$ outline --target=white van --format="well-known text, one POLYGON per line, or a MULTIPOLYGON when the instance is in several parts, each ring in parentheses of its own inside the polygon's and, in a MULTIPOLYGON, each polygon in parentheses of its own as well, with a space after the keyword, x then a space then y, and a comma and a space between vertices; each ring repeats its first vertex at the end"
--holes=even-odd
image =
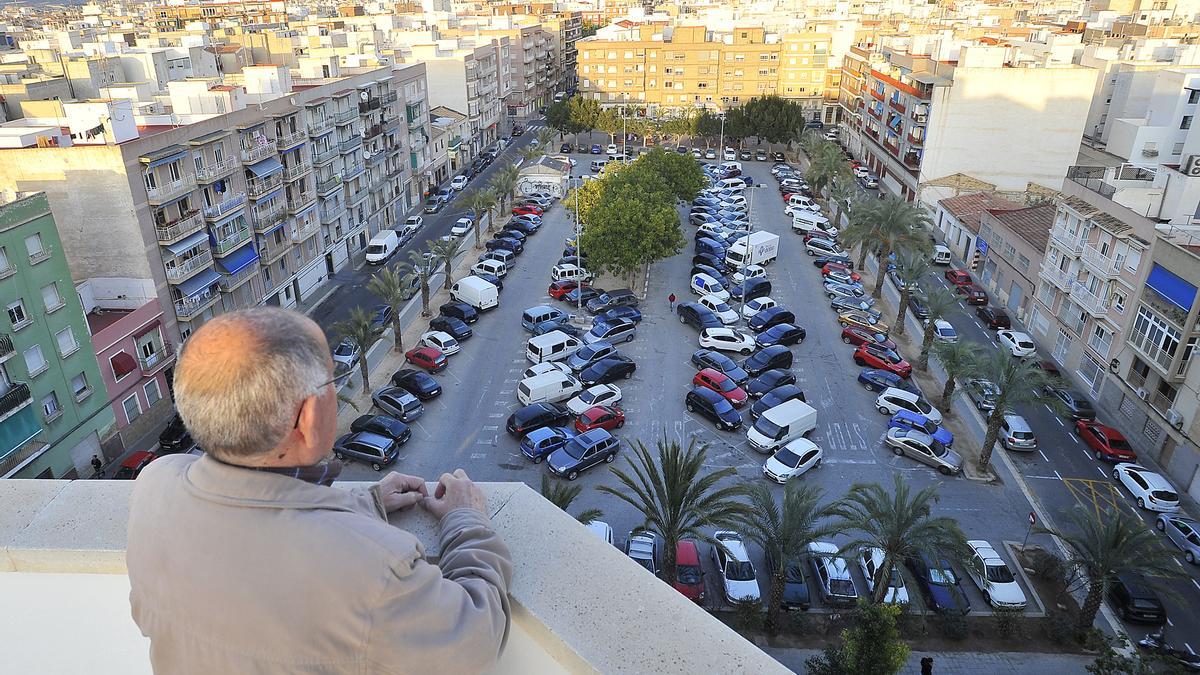
POLYGON ((487 260, 496 260, 502 262, 508 267, 512 266, 516 258, 516 254, 507 249, 500 248, 486 252, 480 257, 480 261, 487 260))
POLYGON ((561 264, 553 266, 551 275, 552 281, 566 280, 570 280, 582 282, 592 279, 592 274, 587 270, 572 264, 561 264))
POLYGON ((785 213, 794 215, 796 211, 801 209, 819 213, 821 208, 814 200, 802 194, 793 194, 789 197, 785 207, 785 213))
POLYGON ((723 302, 729 299, 729 292, 722 287, 712 276, 704 273, 697 273, 691 276, 690 288, 693 293, 701 296, 710 295, 714 296, 723 302))
POLYGON ((574 354, 582 345, 581 341, 561 331, 556 330, 548 333, 530 338, 527 342, 527 349, 526 356, 529 361, 536 364, 546 362, 563 360, 574 354))
POLYGON ((793 213, 792 230, 799 234, 806 234, 812 232, 825 236, 834 237, 838 236, 838 231, 823 214, 803 209, 794 209, 793 213))
POLYGON ((477 273, 490 274, 503 279, 507 274, 507 266, 502 261, 491 259, 486 259, 475 264, 471 269, 472 273, 477 273))
POLYGON ((597 173, 602 172, 607 162, 606 160, 592 160, 590 164, 590 171, 597 173))
POLYGON ((544 305, 538 305, 525 310, 522 315, 522 326, 527 331, 532 332, 537 325, 545 321, 552 320, 564 320, 568 315, 562 310, 555 307, 544 305))
POLYGON ((951 253, 948 247, 937 243, 934 247, 932 261, 934 264, 945 265, 949 265, 951 262, 951 253))
POLYGON ((793 399, 766 410, 747 433, 751 446, 760 453, 772 453, 790 441, 808 434, 816 428, 817 411, 806 403, 798 399, 793 399))
POLYGON ((460 301, 470 305, 478 310, 486 310, 498 306, 498 296, 499 292, 496 286, 479 277, 467 276, 454 283, 450 291, 451 298, 455 301, 460 301))
POLYGON ((389 229, 383 230, 374 236, 369 242, 366 251, 365 259, 368 264, 381 264, 391 257, 399 248, 399 237, 395 231, 389 229))
POLYGON ((739 192, 746 188, 746 184, 744 180, 737 177, 722 179, 716 183, 716 188, 723 190, 731 190, 739 192))
POLYGON ((722 175, 730 173, 734 171, 741 172, 743 168, 741 163, 736 161, 725 161, 720 164, 719 169, 722 175))
POLYGON ((557 403, 571 398, 582 390, 582 386, 578 379, 572 375, 559 371, 555 371, 525 379, 520 382, 517 389, 517 398, 522 405, 530 405, 536 403, 557 403))

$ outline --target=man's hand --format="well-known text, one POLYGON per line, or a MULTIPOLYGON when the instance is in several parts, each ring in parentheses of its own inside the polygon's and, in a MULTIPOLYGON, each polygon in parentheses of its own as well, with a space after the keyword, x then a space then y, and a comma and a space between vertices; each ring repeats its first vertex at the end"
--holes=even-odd
POLYGON ((486 515, 486 500, 481 490, 473 483, 462 469, 456 469, 453 474, 447 473, 442 474, 432 497, 428 497, 420 503, 433 515, 440 520, 448 513, 458 508, 472 508, 486 515))
POLYGON ((425 500, 429 495, 423 478, 393 472, 389 472, 379 483, 383 504, 388 513, 410 507, 425 500))

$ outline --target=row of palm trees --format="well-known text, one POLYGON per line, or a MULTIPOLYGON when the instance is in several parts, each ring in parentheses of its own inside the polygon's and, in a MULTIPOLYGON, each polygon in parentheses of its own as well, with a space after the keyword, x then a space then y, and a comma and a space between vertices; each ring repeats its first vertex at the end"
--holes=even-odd
MULTIPOLYGON (((780 564, 771 572, 766 604, 768 630, 779 630, 787 565, 800 563, 810 543, 836 535, 847 535, 837 554, 851 556, 869 547, 881 551, 883 558, 872 582, 871 603, 884 602, 893 568, 907 579, 910 589, 916 585, 903 562, 919 555, 969 565, 971 553, 964 534, 955 519, 933 513, 939 498, 935 485, 916 490, 897 474, 890 489, 876 483, 854 483, 843 498, 826 503, 821 488, 798 480, 786 484, 781 500, 765 482, 729 482, 737 473, 732 467, 706 473, 707 446, 692 442, 687 447, 659 438, 654 452, 639 440, 632 444, 633 457, 627 469, 611 467, 617 486, 601 485, 596 489, 630 505, 643 517, 642 528, 659 536, 663 544, 662 579, 671 585, 678 581, 675 551, 680 540, 691 539, 721 546, 710 531, 728 528, 739 532, 780 564)), ((1173 556, 1141 521, 1116 508, 1099 512, 1081 509, 1068 514, 1072 531, 1038 530, 1059 537, 1072 549, 1067 564, 1086 583, 1086 593, 1076 627, 1082 632, 1091 627, 1103 596, 1118 576, 1130 573, 1146 575, 1153 581, 1180 576, 1173 556)), ((541 493, 565 511, 583 488, 554 482, 544 476, 541 493)), ((577 517, 584 523, 603 517, 599 509, 590 509, 577 517)))

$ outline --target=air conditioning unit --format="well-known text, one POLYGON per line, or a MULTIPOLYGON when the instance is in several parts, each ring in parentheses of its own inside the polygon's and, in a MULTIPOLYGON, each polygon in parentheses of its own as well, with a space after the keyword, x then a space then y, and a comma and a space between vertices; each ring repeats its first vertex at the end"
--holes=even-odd
POLYGON ((1189 155, 1186 159, 1184 163, 1183 173, 1188 176, 1200 176, 1200 155, 1189 155))
POLYGON ((1144 401, 1147 397, 1147 391, 1143 388, 1138 388, 1136 391, 1137 396, 1144 401))
POLYGON ((1169 423, 1174 427, 1178 429, 1182 427, 1184 419, 1175 409, 1171 408, 1166 411, 1166 417, 1169 423))

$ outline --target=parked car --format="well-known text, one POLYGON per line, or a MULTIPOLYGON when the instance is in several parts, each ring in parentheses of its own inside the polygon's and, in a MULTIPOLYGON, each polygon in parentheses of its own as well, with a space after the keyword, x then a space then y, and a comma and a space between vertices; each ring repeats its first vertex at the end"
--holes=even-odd
POLYGON ((1005 610, 1023 610, 1027 604, 1027 599, 1011 570, 994 548, 985 540, 968 540, 967 545, 973 553, 971 561, 965 567, 968 576, 980 590, 986 602, 996 609, 1005 610))
POLYGON ((1127 573, 1118 575, 1109 587, 1109 598, 1119 615, 1125 620, 1156 625, 1166 624, 1167 618, 1165 606, 1155 591, 1141 575, 1127 573))
POLYGON ((830 542, 815 541, 808 544, 807 555, 814 574, 814 586, 825 604, 834 607, 853 607, 857 602, 859 596, 845 559, 838 554, 838 547, 830 542))
POLYGON ((874 343, 865 343, 858 346, 853 355, 854 362, 857 366, 887 370, 906 378, 910 376, 912 371, 912 366, 897 353, 874 343))
POLYGON ((1092 420, 1083 419, 1076 421, 1075 432, 1087 445, 1094 453, 1096 459, 1101 461, 1132 462, 1137 462, 1137 455, 1121 432, 1116 429, 1092 420))
POLYGON ((366 414, 358 417, 351 423, 350 432, 354 433, 363 432, 369 432, 395 440, 401 445, 407 442, 411 436, 411 427, 398 419, 385 415, 376 415, 366 414))
POLYGON ((740 427, 742 423, 742 416, 734 407, 732 403, 719 392, 703 386, 695 386, 685 396, 685 406, 688 411, 697 413, 713 422, 719 430, 732 431, 740 427))
POLYGON ((448 364, 446 356, 438 349, 431 347, 416 347, 405 353, 405 362, 424 369, 430 372, 439 372, 444 369, 448 364))
POLYGON ((571 420, 571 414, 565 405, 557 403, 536 403, 522 407, 512 413, 506 421, 506 431, 511 435, 520 437, 537 428, 556 426, 563 426, 571 420))
POLYGON ((478 312, 474 307, 462 302, 449 302, 439 306, 439 311, 441 315, 458 319, 467 324, 474 323, 478 318, 478 312))
POLYGON ((335 457, 340 460, 353 459, 369 464, 374 470, 379 471, 395 462, 398 457, 400 443, 394 439, 386 436, 364 431, 365 432, 349 433, 340 437, 334 442, 332 450, 335 457))
POLYGON ((869 392, 882 391, 888 388, 895 388, 908 391, 919 396, 920 392, 913 383, 904 377, 889 370, 881 369, 864 368, 858 375, 857 379, 869 392))
POLYGON ((1185 516, 1164 514, 1157 517, 1155 525, 1157 529, 1165 534, 1170 541, 1183 551, 1185 560, 1189 563, 1194 565, 1200 563, 1200 523, 1185 516))
POLYGON ((1036 346, 1031 337, 1027 334, 1022 332, 1009 330, 999 330, 997 333, 997 339, 1001 346, 1008 351, 1015 357, 1026 357, 1036 352, 1036 346))
POLYGON ((969 380, 966 384, 965 390, 969 398, 975 407, 982 412, 987 412, 995 409, 995 405, 1000 395, 1000 390, 995 384, 988 380, 977 378, 969 380))
POLYGON ((429 400, 438 397, 442 392, 442 388, 434 378, 424 371, 412 369, 401 369, 392 374, 391 381, 393 386, 401 387, 413 394, 421 401, 429 400))
POLYGON ((541 427, 530 431, 523 436, 519 444, 523 455, 536 464, 540 463, 551 454, 562 447, 576 435, 574 431, 567 427, 560 426, 558 427, 541 427))
POLYGON ((846 326, 841 333, 841 338, 843 342, 850 345, 859 346, 865 344, 874 344, 889 350, 894 351, 898 348, 895 342, 889 339, 885 334, 872 329, 868 329, 857 326, 846 326))
POLYGON ((448 356, 458 353, 461 348, 457 340, 447 333, 435 330, 423 333, 419 340, 419 344, 433 348, 448 356))
POLYGON ((1071 388, 1057 384, 1044 386, 1043 393, 1056 399, 1062 406, 1068 418, 1076 420, 1085 419, 1095 419, 1096 413, 1089 400, 1081 393, 1071 388))
POLYGON ((642 314, 636 307, 628 306, 618 306, 596 315, 593 319, 593 326, 602 323, 610 323, 622 320, 626 320, 636 324, 642 320, 642 314))
POLYGON ((952 447, 954 438, 952 433, 947 429, 923 415, 906 409, 900 409, 889 419, 889 428, 914 429, 928 435, 936 441, 948 447, 952 447))
POLYGON ((797 380, 795 374, 789 370, 777 368, 773 368, 760 373, 749 381, 745 388, 748 395, 753 398, 758 398, 770 391, 787 384, 795 384, 797 380))
POLYGON ((593 429, 577 436, 555 451, 547 459, 547 467, 552 474, 572 481, 579 477, 580 473, 603 462, 612 463, 619 449, 619 441, 604 429, 593 429))
POLYGON ((175 413, 160 434, 158 439, 159 445, 156 454, 163 455, 187 452, 196 445, 179 414, 175 413))
POLYGON ((608 405, 596 405, 586 410, 577 417, 574 427, 577 433, 582 433, 595 429, 604 429, 610 431, 623 427, 625 422, 625 413, 619 408, 608 405))
POLYGON ((718 530, 713 535, 718 544, 711 547, 713 561, 720 577, 724 595, 727 602, 760 600, 760 591, 754 566, 749 560, 747 550, 739 534, 726 530, 718 530))
POLYGON ((877 316, 860 311, 847 311, 838 314, 838 322, 843 328, 849 326, 855 326, 883 333, 890 333, 888 325, 880 321, 877 316))
POLYGON ((767 370, 779 368, 786 369, 792 366, 794 359, 792 352, 784 344, 773 344, 762 348, 743 360, 742 367, 750 376, 755 376, 767 370))
POLYGON ((765 348, 773 346, 781 346, 798 345, 802 343, 806 337, 805 329, 789 323, 777 324, 758 334, 754 339, 755 344, 760 348, 765 348))
POLYGON ((972 305, 986 305, 989 301, 989 297, 982 287, 973 283, 960 285, 955 287, 956 292, 965 299, 966 303, 972 305))
POLYGON ((386 304, 374 305, 370 313, 372 329, 381 330, 390 324, 393 313, 391 306, 386 304))
POLYGON ((819 466, 823 455, 822 449, 814 443, 806 438, 800 437, 789 442, 775 452, 771 457, 767 459, 762 468, 763 475, 768 479, 781 484, 785 484, 792 478, 798 477, 819 466))
POLYGON ((618 351, 612 344, 605 341, 596 341, 582 346, 566 359, 567 364, 577 373, 604 359, 617 355, 618 351))
POLYGON ((411 423, 420 417, 424 411, 422 404, 416 396, 403 387, 389 386, 374 392, 372 398, 373 405, 391 416, 407 423, 411 423))
MULTIPOLYGON (((860 569, 866 581, 868 593, 873 594, 875 590, 876 577, 884 563, 884 554, 882 550, 874 547, 867 547, 862 549, 856 558, 860 569)), ((909 604, 909 595, 902 575, 894 563, 883 581, 888 585, 884 595, 884 602, 905 605, 909 604)))
POLYGON ((947 343, 956 343, 959 339, 958 333, 950 322, 942 319, 938 319, 934 321, 934 340, 947 343))
POLYGON ((781 306, 776 306, 761 310, 748 320, 748 327, 755 332, 762 332, 776 325, 783 324, 795 324, 796 320, 794 313, 781 306))
POLYGON ((977 307, 976 314, 986 327, 993 329, 1006 329, 1011 328, 1011 322, 1010 318, 1004 309, 998 307, 987 305, 977 307))
POLYGON ((693 539, 683 539, 678 542, 675 556, 677 577, 675 588, 686 597, 698 603, 706 599, 705 586, 701 564, 699 546, 693 539))
POLYGON ((589 387, 598 384, 610 383, 617 379, 630 379, 636 370, 636 362, 620 354, 616 355, 603 359, 593 364, 579 373, 579 379, 582 384, 589 387))
POLYGON ((659 562, 661 558, 659 540, 656 534, 643 530, 635 530, 630 532, 626 541, 625 554, 656 577, 660 574, 659 562))
POLYGON ((752 418, 756 419, 772 408, 792 400, 799 400, 806 403, 806 398, 802 389, 795 384, 786 384, 775 388, 762 395, 751 407, 750 412, 752 418))
POLYGON ((444 332, 450 335, 460 342, 470 338, 473 334, 472 329, 467 326, 465 322, 455 317, 441 315, 430 320, 429 325, 430 330, 435 330, 444 332))
POLYGON ((916 293, 909 294, 908 303, 909 311, 917 318, 922 321, 928 320, 929 314, 928 310, 922 298, 916 293))
POLYGON ((965 615, 971 610, 970 602, 948 560, 942 558, 922 554, 907 559, 906 563, 916 580, 928 607, 939 613, 965 615))
POLYGON ((929 435, 914 429, 889 428, 885 436, 884 442, 898 456, 907 456, 934 468, 944 475, 954 475, 962 471, 962 457, 935 440, 929 435))
POLYGON ((1118 463, 1113 471, 1113 477, 1132 495, 1140 509, 1163 513, 1179 512, 1180 506, 1178 493, 1165 478, 1141 465, 1130 463, 1118 463))
POLYGON ((622 392, 618 386, 610 384, 599 384, 590 387, 569 400, 566 405, 571 414, 580 415, 591 408, 597 406, 614 406, 622 400, 622 392))
MULTIPOLYGON (((802 564, 796 560, 786 562, 784 573, 784 584, 781 605, 784 610, 808 610, 811 604, 810 592, 805 577, 802 564)), ((780 561, 776 559, 769 549, 766 555, 767 568, 772 576, 778 572, 780 565, 780 561)))
POLYGON ((148 451, 137 451, 132 453, 124 459, 113 477, 116 480, 135 480, 140 474, 150 463, 159 457, 156 453, 148 451))
POLYGON ((698 369, 711 368, 728 376, 740 385, 749 380, 749 374, 733 360, 721 353, 705 349, 694 351, 691 357, 691 361, 698 369))
POLYGON ((954 286, 965 285, 974 283, 969 273, 964 270, 958 269, 947 269, 944 273, 945 279, 954 286))
POLYGON ((690 302, 678 303, 676 311, 681 323, 691 325, 698 330, 702 330, 710 328, 718 328, 724 325, 720 320, 712 311, 698 303, 690 302))

